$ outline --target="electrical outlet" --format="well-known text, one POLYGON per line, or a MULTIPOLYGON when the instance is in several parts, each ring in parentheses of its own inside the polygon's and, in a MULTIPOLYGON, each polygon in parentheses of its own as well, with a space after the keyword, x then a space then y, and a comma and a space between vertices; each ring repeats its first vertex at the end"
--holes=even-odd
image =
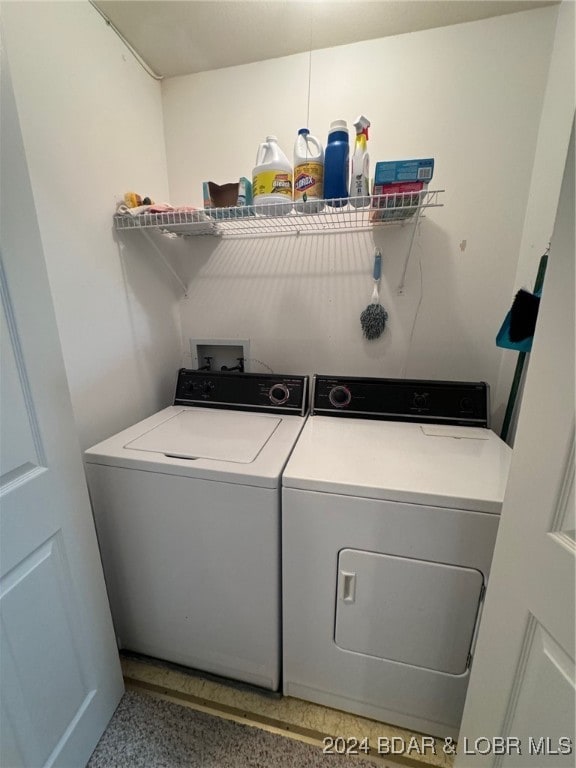
POLYGON ((212 371, 220 371, 223 367, 234 368, 239 365, 239 358, 243 359, 244 371, 249 371, 249 340, 233 339, 190 339, 190 349, 192 364, 192 368, 197 369, 209 364, 212 371))

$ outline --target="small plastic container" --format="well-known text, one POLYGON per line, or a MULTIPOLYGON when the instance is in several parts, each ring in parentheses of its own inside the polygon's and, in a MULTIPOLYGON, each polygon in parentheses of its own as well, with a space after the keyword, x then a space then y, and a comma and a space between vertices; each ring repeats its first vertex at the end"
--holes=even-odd
POLYGON ((333 207, 342 207, 348 204, 349 156, 349 136, 346 120, 336 120, 331 123, 325 153, 324 180, 324 197, 327 204, 333 207))
POLYGON ((275 136, 270 135, 259 147, 253 172, 253 198, 256 215, 276 216, 285 215, 291 212, 293 206, 292 197, 292 165, 279 146, 275 136))
POLYGON ((294 197, 295 209, 302 213, 317 213, 324 208, 323 198, 324 176, 324 151, 322 145, 318 139, 310 134, 308 128, 301 128, 298 133, 294 148, 294 197))
POLYGON ((414 182, 403 182, 374 185, 373 189, 372 206, 375 210, 371 214, 372 221, 396 221, 409 219, 415 214, 419 207, 425 200, 428 186, 428 182, 416 181, 414 182))

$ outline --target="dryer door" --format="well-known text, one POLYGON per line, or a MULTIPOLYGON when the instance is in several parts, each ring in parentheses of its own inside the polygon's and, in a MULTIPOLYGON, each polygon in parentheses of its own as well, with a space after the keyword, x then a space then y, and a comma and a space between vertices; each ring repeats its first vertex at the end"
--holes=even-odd
POLYGON ((344 549, 339 552, 338 591, 335 625, 335 642, 341 649, 457 675, 466 671, 483 585, 483 576, 478 570, 445 564, 350 549, 344 549))

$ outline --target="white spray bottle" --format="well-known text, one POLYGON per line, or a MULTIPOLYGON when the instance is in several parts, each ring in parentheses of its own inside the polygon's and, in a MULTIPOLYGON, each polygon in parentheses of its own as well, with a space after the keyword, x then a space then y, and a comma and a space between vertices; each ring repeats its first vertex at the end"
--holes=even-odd
POLYGON ((360 115, 354 123, 356 134, 355 146, 351 166, 350 204, 356 207, 364 207, 370 205, 369 176, 369 154, 367 149, 368 133, 370 122, 364 115, 360 115))

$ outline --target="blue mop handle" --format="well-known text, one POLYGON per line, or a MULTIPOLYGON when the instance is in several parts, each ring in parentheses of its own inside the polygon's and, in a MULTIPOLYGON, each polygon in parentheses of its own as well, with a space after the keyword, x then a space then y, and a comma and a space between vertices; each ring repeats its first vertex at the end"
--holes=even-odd
POLYGON ((379 281, 381 277, 381 266, 382 258, 380 250, 376 250, 374 260, 373 277, 375 281, 379 281))

